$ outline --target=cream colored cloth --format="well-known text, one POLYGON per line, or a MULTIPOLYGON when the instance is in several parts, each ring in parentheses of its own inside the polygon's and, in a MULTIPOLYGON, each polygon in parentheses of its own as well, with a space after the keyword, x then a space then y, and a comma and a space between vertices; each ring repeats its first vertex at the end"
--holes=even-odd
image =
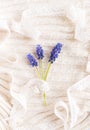
POLYGON ((90 0, 70 0, 62 1, 60 0, 57 2, 53 0, 32 0, 23 1, 11 0, 13 1, 7 0, 0 1, 1 5, 0 6, 0 102, 0 130, 63 130, 90 130, 90 63, 89 65, 90 45, 90 0), (28 63, 26 56, 29 52, 35 53, 35 48, 38 43, 44 47, 46 56, 45 63, 49 56, 49 53, 53 47, 57 42, 61 42, 64 44, 62 52, 58 60, 53 65, 47 82, 42 81, 38 79, 35 71, 28 63), (45 107, 43 104, 43 90, 47 90, 47 99, 48 105, 45 107))

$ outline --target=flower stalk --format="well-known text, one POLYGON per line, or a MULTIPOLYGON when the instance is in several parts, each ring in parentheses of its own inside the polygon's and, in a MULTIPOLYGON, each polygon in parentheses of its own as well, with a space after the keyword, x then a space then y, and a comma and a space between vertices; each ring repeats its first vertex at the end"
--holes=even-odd
POLYGON ((50 72, 51 64, 50 62, 48 65, 47 71, 46 69, 46 73, 44 79, 46 81, 48 76, 49 70, 50 72))
MULTIPOLYGON (((44 80, 45 80, 44 77, 44 71, 43 67, 42 60, 40 60, 40 64, 41 72, 40 70, 41 74, 41 79, 44 80)), ((45 90, 43 95, 44 99, 44 104, 46 107, 47 103, 47 98, 45 90)))
POLYGON ((46 93, 45 90, 43 95, 44 97, 44 104, 46 107, 47 103, 47 100, 46 93))

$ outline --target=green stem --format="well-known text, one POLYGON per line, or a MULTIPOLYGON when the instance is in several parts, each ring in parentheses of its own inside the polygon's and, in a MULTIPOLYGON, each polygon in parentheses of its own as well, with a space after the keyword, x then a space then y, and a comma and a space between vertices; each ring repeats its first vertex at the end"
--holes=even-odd
MULTIPOLYGON (((51 64, 50 62, 46 71, 45 76, 44 74, 43 65, 42 64, 42 60, 40 60, 40 61, 41 75, 40 72, 36 66, 36 68, 38 75, 38 77, 46 81, 48 76, 49 70, 50 72, 51 64)), ((44 99, 44 104, 46 107, 47 103, 47 98, 45 90, 43 95, 44 99)))
MULTIPOLYGON (((51 64, 50 62, 46 71, 46 73, 44 79, 46 81, 48 76, 49 70, 50 72, 51 64)), ((46 107, 47 103, 47 98, 45 90, 43 95, 44 97, 44 104, 46 107)))
MULTIPOLYGON (((37 67, 36 66, 36 70, 39 78, 44 80, 44 75, 41 77, 40 71, 39 71, 37 67)), ((46 98, 46 93, 45 91, 43 95, 44 97, 44 104, 46 107, 47 103, 46 98)))
POLYGON ((46 73, 44 79, 46 82, 47 78, 47 77, 51 67, 51 63, 50 62, 46 71, 46 73))
POLYGON ((47 103, 46 96, 46 93, 45 90, 43 95, 44 97, 44 104, 46 107, 47 103))
POLYGON ((41 78, 40 73, 37 67, 35 67, 39 78, 41 78))
POLYGON ((42 79, 43 79, 44 75, 43 65, 42 60, 41 58, 40 62, 40 66, 42 79))

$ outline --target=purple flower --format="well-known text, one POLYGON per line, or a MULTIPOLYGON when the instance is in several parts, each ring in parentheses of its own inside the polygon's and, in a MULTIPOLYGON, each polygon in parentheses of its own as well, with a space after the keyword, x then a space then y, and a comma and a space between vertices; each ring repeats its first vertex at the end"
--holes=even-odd
POLYGON ((29 61, 33 68, 35 65, 37 67, 38 66, 38 62, 37 61, 34 57, 33 55, 29 54, 28 53, 27 57, 29 61))
POLYGON ((37 45, 36 51, 38 58, 39 59, 43 59, 44 57, 44 52, 43 48, 39 45, 37 45))
POLYGON ((62 48, 62 44, 61 43, 57 43, 57 44, 52 50, 49 60, 49 62, 53 63, 56 59, 57 58, 58 58, 59 53, 60 53, 62 48))

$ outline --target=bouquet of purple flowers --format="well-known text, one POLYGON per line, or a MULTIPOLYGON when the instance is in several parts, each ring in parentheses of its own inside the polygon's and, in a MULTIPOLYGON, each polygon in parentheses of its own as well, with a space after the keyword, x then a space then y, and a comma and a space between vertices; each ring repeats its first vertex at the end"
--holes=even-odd
MULTIPOLYGON (((60 53, 62 48, 62 44, 61 43, 57 43, 57 45, 52 49, 48 62, 48 66, 45 72, 43 66, 42 62, 45 55, 44 56, 44 51, 42 47, 40 46, 42 45, 37 45, 36 49, 37 59, 31 54, 28 54, 27 57, 29 61, 31 66, 36 68, 38 73, 39 78, 45 81, 46 81, 49 73, 49 71, 51 67, 51 66, 55 61, 58 57, 60 53)), ((48 104, 47 103, 46 97, 46 93, 45 91, 43 95, 44 97, 44 105, 48 104)))

